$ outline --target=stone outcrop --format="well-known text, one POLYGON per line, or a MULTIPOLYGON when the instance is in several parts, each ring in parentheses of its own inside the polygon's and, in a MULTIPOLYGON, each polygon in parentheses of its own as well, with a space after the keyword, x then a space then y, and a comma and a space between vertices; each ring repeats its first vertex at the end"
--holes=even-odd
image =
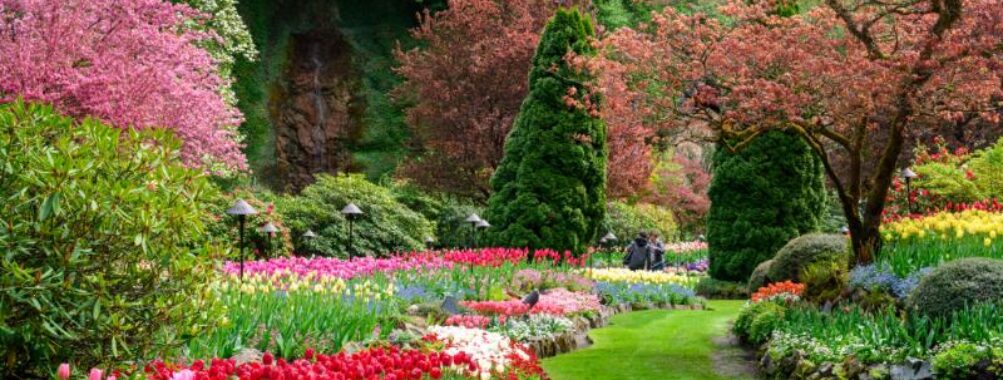
POLYGON ((314 174, 341 172, 351 167, 351 143, 356 140, 361 130, 361 115, 363 111, 363 100, 360 95, 359 74, 353 71, 351 46, 336 28, 314 30, 290 36, 288 60, 282 80, 271 97, 272 118, 275 124, 276 169, 275 173, 279 182, 291 187, 283 190, 298 191, 313 181, 314 174))

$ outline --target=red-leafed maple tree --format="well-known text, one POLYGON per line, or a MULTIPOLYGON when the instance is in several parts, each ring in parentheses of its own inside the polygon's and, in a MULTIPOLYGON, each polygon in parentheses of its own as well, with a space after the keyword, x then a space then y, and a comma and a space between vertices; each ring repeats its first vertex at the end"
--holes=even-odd
POLYGON ((789 130, 800 134, 819 155, 843 206, 858 262, 869 263, 881 246, 879 228, 890 185, 899 168, 904 143, 913 136, 939 125, 965 120, 973 128, 980 122, 999 122, 1003 68, 1003 7, 998 0, 828 0, 812 9, 785 18, 778 14, 776 1, 753 2, 734 0, 721 5, 718 15, 685 14, 669 9, 655 16, 648 32, 621 29, 604 41, 617 63, 628 66, 634 77, 661 90, 660 105, 675 127, 709 128, 736 150, 767 130, 789 130))
MULTIPOLYGON (((447 10, 421 14, 421 25, 411 32, 419 47, 408 51, 398 50, 397 57, 400 64, 396 71, 406 80, 396 91, 397 98, 408 105, 406 109, 407 122, 415 135, 418 152, 402 169, 402 173, 427 188, 486 199, 490 191, 489 179, 502 158, 504 142, 528 90, 528 73, 543 27, 559 5, 573 2, 557 2, 550 0, 452 0, 447 10)), ((615 198, 636 194, 647 187, 652 165, 647 139, 651 134, 629 110, 623 111, 628 101, 621 87, 609 86, 610 93, 604 93, 604 97, 615 100, 603 108, 617 108, 620 112, 602 112, 609 129, 608 195, 615 198)))

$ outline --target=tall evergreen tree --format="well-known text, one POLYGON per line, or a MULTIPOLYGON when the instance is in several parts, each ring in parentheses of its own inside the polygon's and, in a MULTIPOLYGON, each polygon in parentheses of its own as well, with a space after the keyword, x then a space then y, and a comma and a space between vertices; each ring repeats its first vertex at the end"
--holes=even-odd
POLYGON ((529 77, 530 93, 524 101, 505 146, 505 154, 491 181, 493 191, 485 217, 495 226, 487 232, 487 240, 496 245, 541 249, 569 250, 576 254, 583 253, 589 243, 595 239, 605 214, 605 192, 607 152, 606 141, 606 126, 598 116, 599 96, 591 88, 592 76, 568 65, 564 58, 569 52, 579 56, 596 55, 590 41, 594 34, 593 24, 576 10, 560 8, 547 25, 536 51, 529 77))
POLYGON ((709 189, 711 204, 707 221, 707 235, 710 251, 710 273, 712 277, 725 280, 746 281, 758 264, 771 258, 788 241, 802 234, 817 230, 826 212, 826 194, 821 161, 807 144, 798 136, 791 133, 772 131, 758 137, 743 149, 733 152, 724 147, 717 149, 713 159, 713 179, 709 189))

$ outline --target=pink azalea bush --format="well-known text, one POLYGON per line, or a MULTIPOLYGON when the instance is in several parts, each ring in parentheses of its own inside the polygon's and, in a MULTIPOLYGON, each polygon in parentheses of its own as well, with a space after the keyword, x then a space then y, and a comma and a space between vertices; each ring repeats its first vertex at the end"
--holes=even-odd
POLYGON ((213 34, 190 27, 192 22, 200 22, 205 17, 185 5, 158 0, 102 1, 98 0, 0 0, 0 102, 10 102, 20 97, 26 100, 51 103, 61 112, 78 117, 95 116, 122 128, 147 128, 162 127, 170 129, 183 141, 182 156, 186 163, 201 166, 207 159, 234 168, 245 168, 245 159, 236 140, 235 126, 241 122, 243 116, 221 96, 221 89, 228 85, 220 77, 217 64, 206 51, 195 45, 201 41, 218 38, 213 34))

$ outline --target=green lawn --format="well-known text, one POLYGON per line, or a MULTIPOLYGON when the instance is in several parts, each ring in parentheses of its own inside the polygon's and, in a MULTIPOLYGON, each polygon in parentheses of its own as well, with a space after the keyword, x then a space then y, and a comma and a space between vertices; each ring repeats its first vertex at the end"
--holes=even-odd
POLYGON ((653 310, 620 314, 613 317, 609 327, 591 331, 590 335, 595 343, 591 347, 543 360, 543 367, 554 380, 589 379, 599 380, 604 379, 737 379, 748 378, 746 367, 748 363, 743 361, 741 350, 722 341, 744 301, 709 301, 710 311, 677 311, 653 310))

